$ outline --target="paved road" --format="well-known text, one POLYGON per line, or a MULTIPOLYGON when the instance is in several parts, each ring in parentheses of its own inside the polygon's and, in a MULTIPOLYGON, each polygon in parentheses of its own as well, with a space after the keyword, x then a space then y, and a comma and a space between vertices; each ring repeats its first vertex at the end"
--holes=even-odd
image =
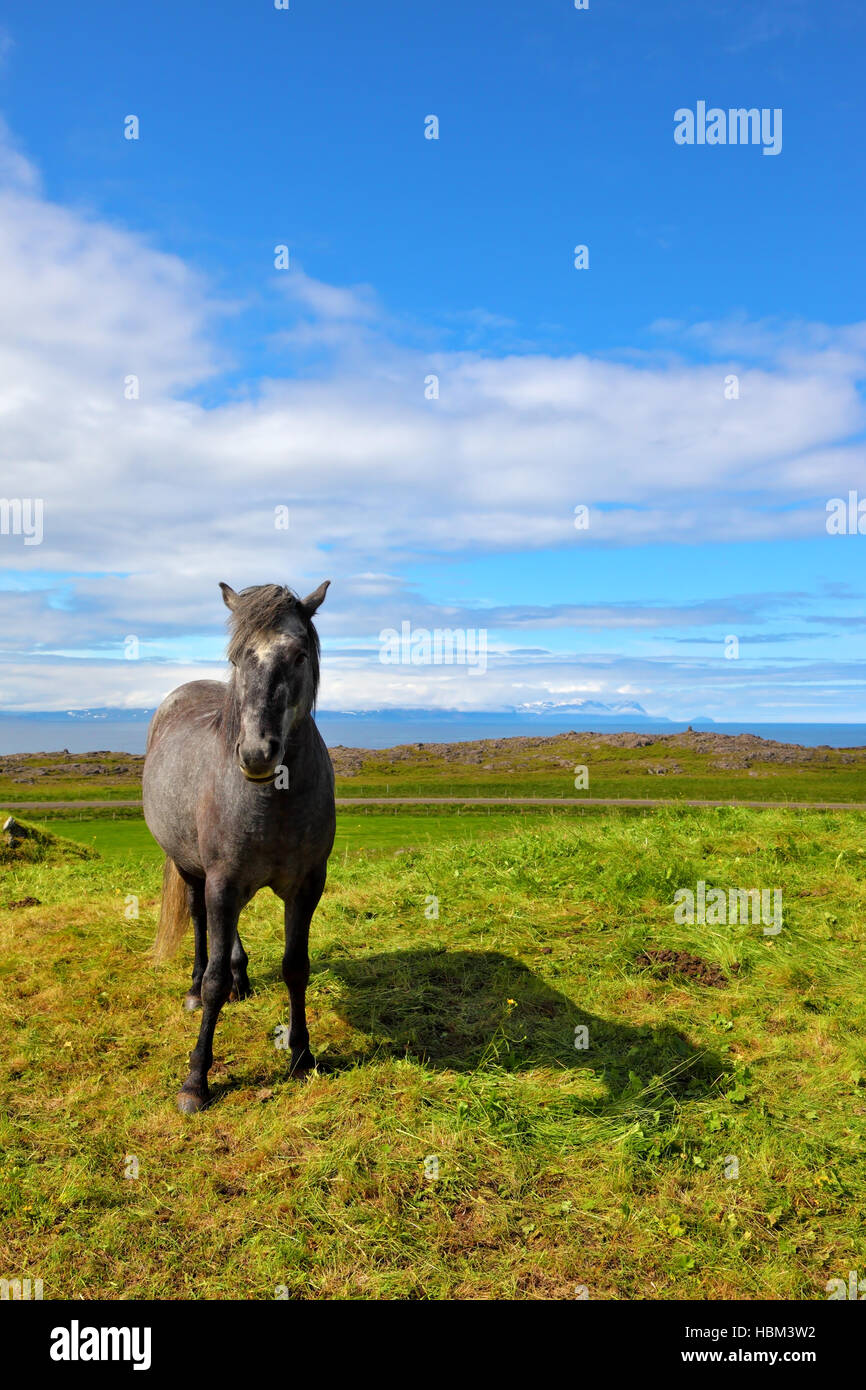
POLYGON ((701 808, 732 806, 759 809, 785 807, 789 809, 837 810, 866 810, 866 803, 826 803, 771 801, 730 801, 694 800, 679 798, 657 799, 593 798, 570 798, 450 797, 440 798, 408 797, 391 797, 387 798, 337 798, 338 808, 371 805, 421 805, 524 806, 596 806, 650 808, 685 806, 701 808))
POLYGON ((37 811, 74 809, 131 807, 141 809, 143 803, 139 800, 86 800, 35 802, 6 802, 0 803, 0 812, 32 810, 37 811))
MULTIPOLYGON (((518 808, 525 807, 575 807, 579 806, 639 808, 648 809, 682 806, 698 808, 737 807, 753 809, 834 810, 858 810, 866 812, 866 803, 767 801, 699 800, 679 798, 653 799, 596 798, 571 798, 453 797, 395 797, 344 797, 335 799, 338 808, 405 806, 497 806, 518 808)), ((97 808, 141 808, 141 800, 78 800, 80 801, 14 802, 0 803, 0 811, 14 811, 82 810, 97 808)))

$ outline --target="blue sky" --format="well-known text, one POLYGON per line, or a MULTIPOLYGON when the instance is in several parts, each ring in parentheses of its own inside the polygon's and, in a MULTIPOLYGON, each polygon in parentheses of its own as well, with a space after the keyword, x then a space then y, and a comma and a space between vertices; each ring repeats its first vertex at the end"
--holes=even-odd
POLYGON ((0 534, 0 700, 9 709, 151 704, 181 679, 220 662, 224 624, 216 582, 286 581, 299 589, 334 580, 320 623, 327 653, 323 702, 332 707, 513 705, 635 698, 652 713, 736 719, 864 719, 863 536, 827 536, 826 501, 857 489, 864 498, 863 74, 866 15, 853 3, 738 4, 536 3, 292 3, 287 13, 261 3, 21 8, 0 33, 2 251, 3 496, 44 498, 45 538, 37 547, 0 534), (493 655, 484 681, 462 673, 381 667, 377 633, 401 624, 486 626, 493 655), (783 147, 676 145, 674 111, 706 105, 782 109, 783 147), (141 400, 122 399, 126 374, 140 376, 141 400), (573 507, 590 506, 590 529, 575 532, 573 507), (274 532, 277 504, 290 507, 290 531, 274 532), (274 270, 274 246, 290 247, 290 270, 274 270), (123 661, 123 638, 140 638, 139 660, 123 661), (139 116, 140 139, 122 138, 127 114, 139 116), (589 270, 572 265, 577 243, 589 246, 589 270), (439 376, 439 400, 423 398, 427 374, 439 376), (722 655, 727 634, 741 642, 736 663, 722 655), (439 117, 439 140, 423 138, 427 115, 439 117), (723 397, 728 375, 739 378, 739 400, 723 397))

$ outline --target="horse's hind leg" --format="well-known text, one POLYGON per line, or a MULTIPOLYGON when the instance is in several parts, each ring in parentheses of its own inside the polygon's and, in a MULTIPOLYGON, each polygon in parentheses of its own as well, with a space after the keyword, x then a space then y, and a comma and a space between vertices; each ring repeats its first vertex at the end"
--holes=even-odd
POLYGON ((236 929, 231 955, 231 966, 233 982, 230 997, 232 1001, 245 999, 252 992, 247 972, 248 956, 242 944, 239 934, 236 929))
POLYGON ((293 899, 287 900, 285 906, 285 950, 282 967, 283 977, 288 989, 290 1004, 289 1044, 291 1051, 291 1073, 295 1075, 314 1068, 317 1063, 310 1049, 306 1015, 306 992, 310 971, 308 945, 310 921, 324 889, 326 872, 323 865, 308 875, 293 899))
POLYGON ((178 1098, 179 1109, 187 1113, 193 1113, 203 1108, 210 1098, 206 1076, 213 1062, 213 1036, 219 1014, 230 993, 232 980, 231 955, 241 905, 240 895, 234 885, 217 874, 209 874, 205 884, 205 894, 210 954, 201 982, 202 1018, 198 1039, 190 1058, 190 1071, 178 1098))
POLYGON ((189 909, 194 931, 195 952, 191 986, 184 1000, 184 1007, 188 1012, 202 1008, 201 989, 202 981, 208 961, 207 934, 207 919, 205 899, 205 881, 199 878, 186 878, 189 909))

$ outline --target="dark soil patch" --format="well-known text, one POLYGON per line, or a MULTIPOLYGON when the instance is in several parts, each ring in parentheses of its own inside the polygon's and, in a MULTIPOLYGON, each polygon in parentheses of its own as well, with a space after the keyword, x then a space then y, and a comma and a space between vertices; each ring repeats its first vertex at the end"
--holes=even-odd
POLYGON ((726 988, 730 982, 718 966, 707 963, 699 957, 687 952, 664 948, 643 951, 636 957, 636 965, 650 967, 658 978, 682 977, 693 981, 698 984, 715 988, 726 988))

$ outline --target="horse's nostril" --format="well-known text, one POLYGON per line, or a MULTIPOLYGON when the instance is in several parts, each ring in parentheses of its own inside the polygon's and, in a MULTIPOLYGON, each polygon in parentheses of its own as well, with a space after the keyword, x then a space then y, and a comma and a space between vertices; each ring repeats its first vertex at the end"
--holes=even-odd
POLYGON ((259 774, 271 772, 280 754, 280 741, 272 737, 262 736, 256 743, 243 746, 240 740, 237 746, 237 757, 243 770, 249 774, 259 774))

